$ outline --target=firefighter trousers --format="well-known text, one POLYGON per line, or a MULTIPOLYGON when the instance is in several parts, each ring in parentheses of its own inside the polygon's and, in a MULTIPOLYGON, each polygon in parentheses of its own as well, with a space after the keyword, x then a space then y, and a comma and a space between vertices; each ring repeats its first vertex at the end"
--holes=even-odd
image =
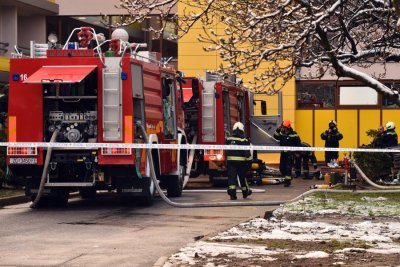
POLYGON ((301 174, 301 168, 303 168, 303 170, 304 178, 307 179, 309 178, 309 161, 310 159, 308 155, 300 155, 299 157, 295 157, 295 161, 294 163, 295 167, 295 171, 296 177, 299 177, 301 174))
POLYGON ((294 162, 293 153, 289 152, 281 152, 280 157, 280 163, 279 168, 281 173, 284 177, 284 186, 288 186, 291 184, 292 176, 292 170, 294 162))
POLYGON ((331 160, 334 160, 332 159, 337 160, 338 158, 338 152, 336 151, 325 151, 325 163, 327 164, 331 162, 331 160))
POLYGON ((248 162, 246 161, 228 161, 227 163, 228 185, 228 195, 232 196, 236 196, 237 177, 239 177, 241 188, 243 195, 247 197, 247 195, 249 192, 249 188, 246 177, 246 174, 248 170, 248 162))

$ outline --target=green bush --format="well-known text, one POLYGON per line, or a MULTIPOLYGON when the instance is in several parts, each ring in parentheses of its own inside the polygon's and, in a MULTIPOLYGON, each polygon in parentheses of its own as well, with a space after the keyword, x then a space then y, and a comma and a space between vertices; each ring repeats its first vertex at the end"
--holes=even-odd
POLYGON ((392 159, 389 153, 377 153, 359 152, 355 152, 354 157, 356 161, 359 166, 368 177, 374 180, 378 180, 381 178, 388 178, 391 173, 392 159))
MULTIPOLYGON (((382 153, 354 152, 354 158, 359 166, 368 177, 374 180, 378 180, 382 178, 384 179, 389 177, 391 175, 392 159, 390 153, 382 153)), ((367 136, 370 136, 371 138, 375 138, 378 132, 377 130, 371 129, 366 132, 367 136)), ((363 145, 362 148, 375 148, 370 145, 363 145)))

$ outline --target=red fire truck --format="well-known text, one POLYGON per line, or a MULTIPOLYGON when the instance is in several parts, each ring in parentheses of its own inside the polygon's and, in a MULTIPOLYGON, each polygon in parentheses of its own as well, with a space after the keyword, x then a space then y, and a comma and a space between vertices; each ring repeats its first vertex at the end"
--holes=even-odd
MULTIPOLYGON (((185 101, 185 113, 186 131, 190 142, 195 135, 199 144, 220 145, 225 144, 226 137, 232 134, 232 127, 234 123, 238 121, 242 122, 245 126, 246 135, 249 136, 250 132, 250 102, 252 98, 250 94, 233 75, 226 75, 222 77, 218 75, 206 72, 204 78, 200 79, 192 77, 184 77, 185 82, 182 87, 185 101)), ((219 179, 226 180, 226 160, 224 150, 197 150, 191 174, 195 177, 201 173, 208 174, 211 182, 216 183, 219 179)))
MULTIPOLYGON (((160 63, 156 54, 140 50, 141 45, 128 43, 127 40, 113 39, 100 43, 94 30, 89 27, 73 29, 77 36, 75 40, 72 32, 66 44, 61 48, 31 43, 31 58, 18 57, 10 60, 10 88, 9 93, 8 142, 49 142, 55 132, 56 143, 64 143, 65 147, 52 149, 44 187, 44 195, 40 203, 52 202, 67 203, 69 191, 78 191, 83 198, 94 197, 97 190, 115 191, 125 200, 135 198, 145 205, 152 205, 154 197, 155 188, 150 176, 150 168, 145 149, 127 148, 108 146, 100 149, 91 147, 90 143, 144 143, 144 135, 140 130, 142 125, 148 136, 148 143, 173 144, 183 144, 187 142, 184 130, 183 105, 181 92, 177 82, 176 71, 172 68, 160 63), (81 147, 68 148, 68 143, 80 143, 81 147), (108 43, 111 48, 107 51, 102 53, 103 45, 108 43)), ((25 147, 7 147, 7 163, 14 176, 26 177, 26 194, 33 199, 37 196, 44 169, 46 156, 49 150, 41 147, 29 146, 25 147)), ((169 196, 178 197, 182 192, 188 156, 186 150, 152 149, 156 174, 161 186, 166 189, 169 196)))

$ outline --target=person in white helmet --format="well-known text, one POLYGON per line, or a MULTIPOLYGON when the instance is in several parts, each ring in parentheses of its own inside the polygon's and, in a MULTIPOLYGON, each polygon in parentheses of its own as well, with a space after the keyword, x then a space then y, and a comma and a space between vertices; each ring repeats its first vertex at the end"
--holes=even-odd
POLYGON ((396 132, 395 131, 395 123, 391 121, 390 121, 386 123, 386 130, 382 133, 381 138, 381 147, 383 148, 397 146, 398 144, 398 136, 396 132))
MULTIPOLYGON (((226 150, 227 160, 228 184, 228 188, 227 192, 231 200, 237 200, 236 189, 237 177, 239 177, 243 198, 246 198, 253 193, 252 192, 249 187, 247 181, 246 176, 251 158, 251 154, 250 150, 226 150)), ((249 140, 245 137, 244 126, 241 122, 236 122, 233 127, 233 135, 226 138, 226 145, 234 145, 249 146, 250 144, 249 140)))

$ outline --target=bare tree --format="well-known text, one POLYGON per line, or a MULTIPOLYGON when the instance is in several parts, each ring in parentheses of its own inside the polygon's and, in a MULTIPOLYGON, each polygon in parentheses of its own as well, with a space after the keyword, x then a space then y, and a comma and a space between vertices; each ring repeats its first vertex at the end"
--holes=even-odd
POLYGON ((381 93, 398 99, 398 92, 379 82, 379 77, 372 77, 352 67, 359 65, 367 66, 378 62, 400 61, 400 36, 397 30, 397 24, 399 12, 398 0, 236 0, 121 0, 120 7, 129 11, 131 19, 128 23, 138 21, 152 13, 157 13, 164 18, 170 17, 170 9, 177 4, 192 8, 183 10, 183 14, 176 18, 181 35, 186 33, 197 23, 201 23, 205 32, 197 38, 206 45, 205 50, 211 51, 216 50, 225 62, 225 71, 239 75, 256 72, 250 87, 255 91, 266 91, 272 95, 282 88, 285 83, 294 77, 299 67, 314 68, 312 74, 316 77, 322 77, 329 69, 339 77, 348 77, 360 81, 381 93), (213 30, 217 22, 225 26, 223 32, 213 30), (258 68, 267 61, 267 68, 258 68))

